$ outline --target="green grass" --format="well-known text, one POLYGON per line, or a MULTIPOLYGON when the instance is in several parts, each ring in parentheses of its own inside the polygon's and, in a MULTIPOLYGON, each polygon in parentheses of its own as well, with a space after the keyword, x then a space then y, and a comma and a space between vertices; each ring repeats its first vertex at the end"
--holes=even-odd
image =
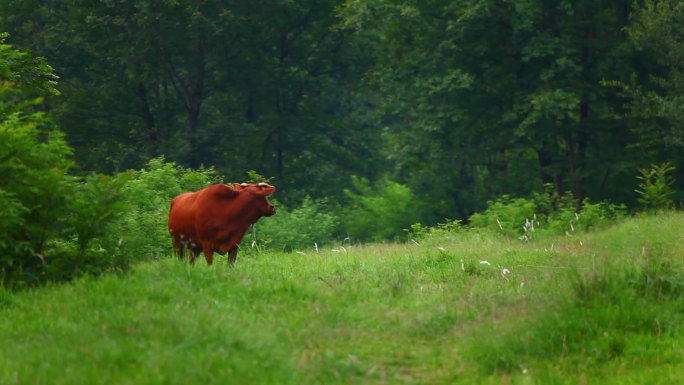
POLYGON ((629 220, 602 231, 526 242, 471 232, 454 233, 414 243, 358 246, 301 254, 259 254, 245 249, 232 270, 221 259, 211 268, 201 262, 192 267, 171 258, 140 264, 127 276, 110 275, 14 293, 0 290, 0 384, 473 384, 616 384, 677 383, 684 372, 684 214, 665 214, 629 220))

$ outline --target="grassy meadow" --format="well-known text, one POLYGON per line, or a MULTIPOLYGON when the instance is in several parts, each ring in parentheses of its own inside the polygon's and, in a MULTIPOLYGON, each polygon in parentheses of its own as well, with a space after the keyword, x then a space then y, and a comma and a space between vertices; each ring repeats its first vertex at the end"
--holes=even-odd
POLYGON ((81 278, 69 283, 16 292, 0 289, 0 384, 475 384, 671 384, 684 379, 684 214, 669 213, 627 219, 607 228, 590 232, 522 241, 488 233, 463 230, 430 235, 404 244, 348 245, 286 254, 243 250, 234 268, 228 268, 222 258, 209 268, 203 260, 192 266, 169 257, 136 265, 130 274, 81 278))

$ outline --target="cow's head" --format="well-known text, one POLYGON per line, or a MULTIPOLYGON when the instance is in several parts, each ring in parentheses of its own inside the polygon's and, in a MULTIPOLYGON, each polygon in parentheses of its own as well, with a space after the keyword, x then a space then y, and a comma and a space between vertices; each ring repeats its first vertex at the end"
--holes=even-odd
POLYGON ((273 216, 276 212, 275 207, 266 199, 276 191, 276 187, 263 182, 261 183, 252 184, 244 183, 233 183, 233 188, 237 191, 253 194, 257 198, 256 200, 257 208, 262 215, 267 216, 273 216))

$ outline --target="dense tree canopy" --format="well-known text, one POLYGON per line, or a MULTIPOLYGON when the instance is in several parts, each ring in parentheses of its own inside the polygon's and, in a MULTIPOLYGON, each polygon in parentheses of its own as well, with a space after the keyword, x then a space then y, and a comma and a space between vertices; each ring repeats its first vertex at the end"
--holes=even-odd
MULTIPOLYGON (((559 194, 572 193, 579 203, 585 198, 635 204, 638 168, 667 161, 682 171, 682 116, 684 6, 674 0, 622 1, 380 0, 216 1, 7 0, 0 4, 0 31, 8 31, 10 42, 48 59, 59 79, 60 95, 48 95, 39 106, 50 114, 74 149, 75 170, 112 173, 142 166, 159 155, 189 167, 213 166, 229 179, 240 180, 250 168, 273 178, 283 202, 297 205, 307 195, 357 209, 358 203, 349 200, 361 193, 382 195, 383 186, 396 186, 416 203, 410 215, 424 222, 467 217, 501 195, 527 196, 549 184, 559 194), (369 181, 362 191, 355 187, 353 176, 369 181)), ((678 174, 675 187, 680 190, 684 177, 678 174)))

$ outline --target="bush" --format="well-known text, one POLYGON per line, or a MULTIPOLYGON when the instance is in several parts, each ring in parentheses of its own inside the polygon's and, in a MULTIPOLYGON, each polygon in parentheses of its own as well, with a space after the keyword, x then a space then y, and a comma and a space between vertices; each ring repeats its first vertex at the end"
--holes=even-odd
POLYGON ((121 179, 98 176, 80 178, 69 176, 71 150, 58 130, 41 114, 22 115, 17 113, 6 117, 0 123, 0 170, 3 176, 0 182, 0 203, 4 209, 0 222, 0 280, 10 286, 34 285, 45 281, 67 279, 85 273, 96 273, 118 265, 117 260, 97 258, 93 245, 94 239, 103 233, 106 226, 122 209, 120 202, 121 179))
POLYGON ((331 242, 338 222, 338 218, 327 209, 325 201, 315 201, 307 196, 299 207, 290 211, 274 202, 277 207, 277 214, 269 218, 262 218, 256 225, 258 238, 264 242, 268 247, 277 250, 290 251, 300 249, 305 249, 331 242))
POLYGON ((118 206, 120 186, 117 178, 91 177, 85 179, 70 176, 72 150, 64 140, 64 136, 45 114, 34 111, 41 100, 35 96, 57 95, 55 76, 52 69, 43 58, 33 57, 29 52, 18 50, 4 43, 7 34, 0 34, 0 175, 0 206, 2 210, 0 217, 0 285, 10 287, 34 285, 50 280, 67 279, 79 274, 106 270, 119 262, 106 258, 97 258, 93 241, 122 208, 118 206))
POLYGON ((418 220, 418 216, 421 211, 420 204, 409 187, 392 181, 387 178, 382 179, 373 186, 366 180, 361 178, 353 178, 352 183, 356 191, 348 190, 343 191, 350 202, 349 206, 344 209, 345 214, 342 218, 342 228, 353 238, 357 240, 367 240, 378 241, 396 238, 402 235, 403 231, 418 220))
POLYGON ((635 191, 639 196, 638 201, 646 210, 656 210, 669 209, 674 205, 671 197, 674 193, 673 185, 674 179, 668 174, 677 169, 669 162, 658 165, 651 165, 650 169, 643 168, 639 169, 641 175, 637 177, 641 182, 635 191))
POLYGON ((570 193, 559 198, 548 192, 534 195, 532 199, 503 197, 494 202, 490 202, 488 207, 484 212, 474 214, 470 219, 470 227, 477 229, 486 229, 503 234, 509 237, 517 237, 523 239, 528 239, 545 234, 570 234, 579 230, 586 231, 612 222, 625 215, 626 209, 625 205, 606 203, 608 202, 591 203, 588 199, 584 200, 580 209, 570 193))
POLYGON ((63 237, 50 241, 47 246, 48 253, 51 257, 47 259, 46 274, 52 280, 65 280, 84 274, 99 274, 109 270, 120 271, 126 271, 130 265, 128 255, 116 251, 112 252, 103 249, 98 238, 107 234, 110 225, 125 209, 123 202, 122 187, 126 180, 125 175, 114 176, 96 175, 90 175, 74 184, 67 203, 68 212, 65 218, 65 224, 63 237))
POLYGON ((430 238, 441 238, 450 234, 454 234, 463 231, 465 228, 460 220, 449 220, 444 223, 440 223, 433 227, 428 226, 424 226, 419 223, 412 224, 409 229, 405 229, 411 239, 416 240, 422 240, 430 238))
POLYGON ((483 213, 477 213, 471 216, 470 221, 470 225, 475 228, 491 229, 489 230, 500 232, 508 236, 518 236, 527 229, 522 229, 525 224, 535 220, 535 214, 537 207, 532 200, 521 198, 515 198, 513 199, 506 195, 494 202, 489 202, 488 207, 483 213))

